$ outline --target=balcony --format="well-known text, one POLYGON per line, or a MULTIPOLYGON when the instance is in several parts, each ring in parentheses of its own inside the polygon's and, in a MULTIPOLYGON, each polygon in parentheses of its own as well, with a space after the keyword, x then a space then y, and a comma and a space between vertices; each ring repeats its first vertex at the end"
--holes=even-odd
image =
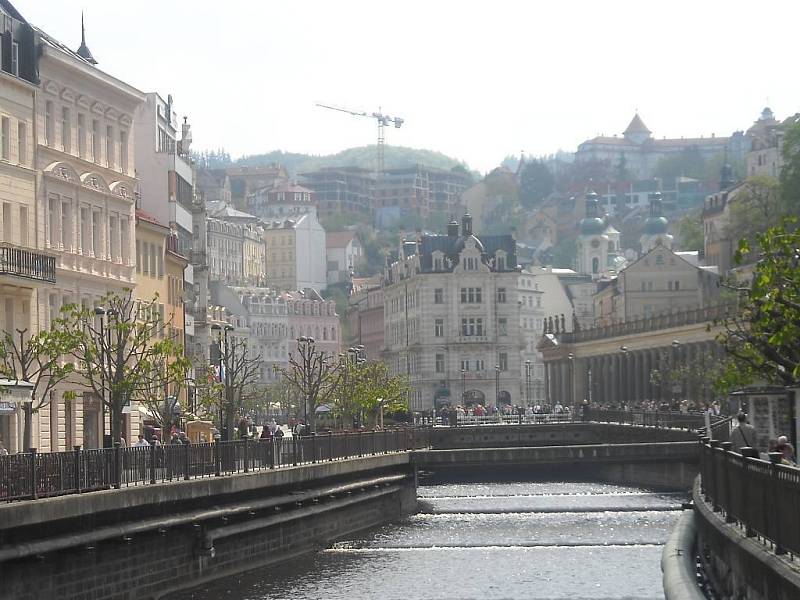
POLYGON ((56 261, 55 257, 33 251, 28 249, 2 243, 0 247, 0 275, 7 275, 37 281, 56 283, 56 261))

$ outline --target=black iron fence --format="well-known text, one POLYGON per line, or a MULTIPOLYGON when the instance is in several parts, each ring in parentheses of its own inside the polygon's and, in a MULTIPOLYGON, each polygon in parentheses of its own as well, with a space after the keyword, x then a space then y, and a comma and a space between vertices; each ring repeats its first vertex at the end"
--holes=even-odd
POLYGON ((40 281, 54 283, 56 279, 55 257, 43 254, 24 248, 3 244, 0 248, 0 273, 40 281))
POLYGON ((428 430, 423 428, 400 428, 389 430, 321 434, 302 437, 290 437, 267 440, 245 440, 197 444, 132 447, 84 450, 79 447, 67 452, 39 453, 34 449, 29 452, 0 456, 0 501, 23 500, 180 480, 185 480, 285 467, 425 448, 429 446, 428 430))
POLYGON ((761 460, 757 451, 752 448, 742 448, 740 453, 732 451, 731 443, 703 438, 701 453, 701 492, 714 511, 722 514, 727 522, 739 525, 747 537, 758 537, 771 546, 776 554, 789 553, 800 556, 800 469, 792 465, 781 464, 782 454, 769 452, 769 460, 761 460))

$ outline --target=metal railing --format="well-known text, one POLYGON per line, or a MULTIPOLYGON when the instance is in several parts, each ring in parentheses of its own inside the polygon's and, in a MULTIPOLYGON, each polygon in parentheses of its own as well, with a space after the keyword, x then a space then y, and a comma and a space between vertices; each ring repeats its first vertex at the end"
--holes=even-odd
POLYGON ((55 257, 3 243, 0 247, 0 274, 10 275, 27 279, 52 283, 56 282, 56 261, 55 257))
POLYGON ((781 464, 782 454, 769 452, 769 460, 760 459, 757 451, 752 448, 741 448, 742 454, 732 451, 731 443, 703 438, 701 452, 701 492, 714 511, 722 514, 726 522, 737 524, 748 537, 759 537, 772 548, 776 554, 789 553, 800 556, 800 470, 796 466, 781 464))
POLYGON ((425 448, 429 445, 428 430, 423 428, 400 428, 389 430, 321 434, 302 437, 290 437, 267 440, 246 440, 193 444, 173 444, 162 446, 124 447, 83 450, 79 447, 67 452, 40 453, 33 449, 29 452, 0 456, 0 501, 23 500, 172 481, 195 479, 285 467, 425 448))
MULTIPOLYGON (((537 413, 530 415, 498 415, 472 416, 468 415, 458 416, 455 424, 450 418, 437 417, 434 424, 444 426, 457 424, 459 426, 482 425, 545 424, 556 423, 593 422, 664 428, 686 429, 701 432, 705 426, 705 414, 701 412, 657 411, 629 411, 588 408, 572 412, 560 413, 537 413)), ((730 418, 715 415, 711 417, 712 431, 725 434, 724 425, 730 422, 730 418)), ((430 425, 430 419, 421 421, 430 425)))

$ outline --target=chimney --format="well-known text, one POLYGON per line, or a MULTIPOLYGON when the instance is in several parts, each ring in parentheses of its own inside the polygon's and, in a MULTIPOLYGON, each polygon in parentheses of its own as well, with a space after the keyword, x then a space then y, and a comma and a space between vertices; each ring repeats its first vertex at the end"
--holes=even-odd
POLYGON ((456 238, 458 235, 459 227, 458 222, 454 219, 448 224, 447 229, 447 233, 448 237, 456 238))

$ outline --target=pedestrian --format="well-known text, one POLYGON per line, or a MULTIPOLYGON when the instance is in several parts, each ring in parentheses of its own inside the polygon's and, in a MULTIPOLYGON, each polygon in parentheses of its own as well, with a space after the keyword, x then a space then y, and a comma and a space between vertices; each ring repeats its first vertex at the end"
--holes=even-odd
POLYGON ((0 456, 5 456, 9 454, 8 450, 5 447, 2 442, 1 440, 0 442, 0 456))
POLYGON ((779 436, 775 449, 776 452, 780 452, 782 455, 782 463, 793 465, 795 464, 794 449, 792 445, 788 440, 786 436, 779 436))
POLYGON ((138 436, 138 440, 137 441, 134 445, 134 447, 150 447, 150 443, 146 440, 144 435, 140 433, 138 436))
POLYGON ((757 448, 756 444, 757 440, 757 434, 755 428, 751 425, 747 423, 747 418, 745 412, 738 412, 737 417, 738 425, 732 431, 730 437, 732 448, 735 452, 740 452, 741 447, 748 447, 757 448))

